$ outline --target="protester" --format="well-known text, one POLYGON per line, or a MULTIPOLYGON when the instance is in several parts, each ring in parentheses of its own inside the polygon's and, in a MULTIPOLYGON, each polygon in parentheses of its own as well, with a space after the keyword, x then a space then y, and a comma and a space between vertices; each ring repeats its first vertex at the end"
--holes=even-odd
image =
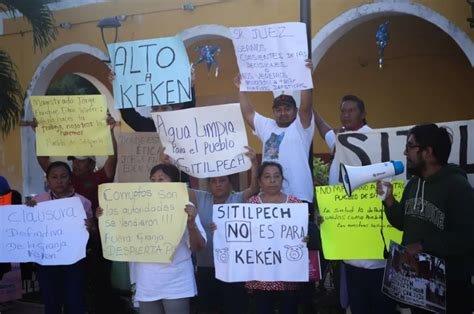
MULTIPOLYGON (((139 302, 139 308, 140 314, 189 314, 190 304, 190 298, 197 294, 197 289, 194 274, 194 268, 191 257, 192 253, 201 250, 206 245, 206 234, 200 221, 197 208, 190 202, 184 209, 188 215, 187 222, 187 226, 170 264, 158 263, 150 263, 136 262, 130 264, 132 281, 136 286, 135 301, 139 302)), ((163 183, 170 182, 179 182, 180 172, 174 165, 161 164, 152 168, 150 172, 150 181, 163 183)), ((97 216, 101 216, 104 210, 99 207, 97 210, 97 216)), ((190 193, 190 200, 196 202, 190 193)))
MULTIPOLYGON (((294 195, 304 201, 312 204, 314 192, 312 176, 308 161, 314 130, 314 126, 312 106, 312 89, 301 91, 301 105, 298 110, 294 97, 287 95, 281 95, 274 99, 273 106, 273 119, 267 118, 256 112, 250 101, 246 93, 240 91, 239 96, 242 113, 247 124, 254 130, 254 134, 263 142, 263 161, 274 161, 280 163, 287 178, 287 182, 283 185, 283 191, 290 195, 294 195)), ((313 70, 311 60, 306 60, 306 65, 309 71, 313 70)), ((240 89, 240 76, 234 80, 235 85, 240 89)))
MULTIPOLYGON (((9 184, 6 178, 0 175, 0 197, 8 197, 8 201, 4 204, 0 203, 0 206, 5 205, 15 205, 22 204, 21 194, 17 191, 11 189, 9 184)), ((4 274, 8 273, 11 269, 11 263, 0 263, 0 280, 2 279, 4 274)), ((9 309, 4 304, 0 304, 0 311, 9 309)))
MULTIPOLYGON (((72 173, 71 180, 75 191, 91 201, 91 207, 94 214, 91 227, 91 235, 88 243, 87 258, 88 294, 91 302, 89 310, 99 313, 108 313, 112 307, 116 305, 117 297, 113 295, 110 277, 112 262, 103 258, 100 237, 98 233, 97 221, 95 217, 95 211, 98 206, 98 187, 100 184, 113 182, 115 174, 117 162, 117 146, 115 136, 113 131, 117 124, 115 120, 108 114, 106 121, 110 128, 111 132, 114 154, 107 157, 104 165, 100 169, 96 170, 96 160, 95 156, 69 156, 67 160, 72 160, 72 173)), ((44 171, 50 166, 50 158, 47 156, 37 156, 38 163, 44 171)), ((34 119, 32 126, 34 130, 37 126, 37 123, 34 119)))
MULTIPOLYGON (((413 175, 405 187, 400 203, 393 198, 393 189, 390 183, 383 183, 387 188, 385 202, 385 212, 390 223, 396 228, 403 231, 402 245, 406 246, 406 252, 409 258, 421 252, 430 254, 445 260, 446 266, 446 277, 447 313, 464 314, 471 313, 472 291, 471 277, 474 260, 474 191, 467 179, 466 174, 461 168, 453 164, 448 164, 448 159, 451 151, 452 139, 446 128, 431 124, 414 126, 408 133, 405 151, 407 172, 413 175)), ((382 183, 377 182, 377 194, 383 194, 382 183)), ((412 307, 412 313, 431 313, 412 307)))
MULTIPOLYGON (((45 314, 59 314, 64 309, 65 313, 72 314, 86 314, 85 296, 86 278, 85 258, 71 265, 45 266, 39 266, 39 282, 41 289, 42 297, 45 308, 45 314)), ((72 185, 72 174, 68 164, 58 161, 50 164, 46 170, 47 183, 50 191, 36 195, 34 198, 25 203, 29 206, 36 206, 37 203, 52 200, 73 197, 79 197, 85 210, 89 225, 92 217, 91 202, 81 195, 76 193, 72 185)))
MULTIPOLYGON (((279 300, 279 314, 294 314, 298 313, 298 292, 303 284, 296 282, 284 282, 250 281, 246 283, 246 288, 254 291, 256 303, 256 312, 260 314, 273 314, 277 300, 279 300)), ((282 166, 276 162, 268 161, 262 163, 258 170, 257 176, 261 191, 258 195, 252 197, 247 201, 252 204, 273 203, 298 203, 302 202, 297 197, 283 193, 282 188, 284 179, 282 166)))
MULTIPOLYGON (((333 129, 323 118, 318 112, 315 112, 315 120, 318 131, 320 135, 325 141, 331 152, 334 159, 336 141, 336 137, 338 133, 349 131, 367 132, 373 130, 367 125, 366 118, 367 113, 365 109, 365 104, 361 99, 353 95, 347 95, 342 98, 340 106, 340 114, 339 116, 341 124, 340 128, 333 129)), ((333 159, 330 166, 329 175, 329 185, 335 185, 340 183, 340 163, 336 160, 333 159)))
MULTIPOLYGON (((206 246, 196 254, 197 270, 197 282, 198 290, 197 303, 198 313, 216 313, 222 308, 223 312, 229 314, 238 314, 246 312, 248 304, 247 294, 243 282, 239 283, 229 283, 223 282, 215 278, 215 273, 213 252, 212 229, 211 230, 213 207, 214 204, 234 203, 245 203, 251 195, 255 195, 258 191, 257 172, 258 164, 254 148, 246 146, 247 152, 244 154, 252 161, 251 174, 251 182, 250 187, 241 192, 233 192, 230 176, 223 176, 208 178, 209 192, 194 189, 190 191, 195 195, 199 211, 199 216, 206 232, 207 240, 206 246)), ((170 164, 169 156, 165 154, 163 149, 160 157, 161 163, 170 164)))
MULTIPOLYGON (((380 313, 386 314, 395 313, 396 303, 381 292, 381 289, 386 261, 385 259, 374 259, 370 260, 345 260, 341 264, 341 305, 345 308, 349 302, 352 314, 361 314, 380 313)), ((367 114, 364 102, 356 96, 352 95, 347 95, 342 98, 340 106, 340 120, 342 127, 335 129, 328 125, 318 112, 315 113, 315 120, 319 133, 325 140, 334 157, 337 134, 348 131, 366 132, 372 130, 367 124, 366 119, 367 114)), ((333 158, 330 166, 329 175, 329 185, 335 185, 340 183, 340 162, 333 158)))

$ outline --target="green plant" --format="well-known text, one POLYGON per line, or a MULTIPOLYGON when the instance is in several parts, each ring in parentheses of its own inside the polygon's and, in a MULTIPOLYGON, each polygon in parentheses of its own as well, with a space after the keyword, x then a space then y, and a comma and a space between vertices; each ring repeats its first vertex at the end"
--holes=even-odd
POLYGON ((329 166, 328 164, 324 162, 321 158, 315 157, 313 159, 313 173, 314 181, 315 185, 328 185, 329 166))

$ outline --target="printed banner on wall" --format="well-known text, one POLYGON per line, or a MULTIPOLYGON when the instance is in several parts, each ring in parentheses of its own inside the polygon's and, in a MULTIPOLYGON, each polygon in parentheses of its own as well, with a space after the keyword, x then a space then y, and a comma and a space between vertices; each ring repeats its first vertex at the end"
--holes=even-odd
POLYGON ((0 213, 0 262, 33 262, 43 265, 70 265, 85 257, 87 243, 89 234, 85 226, 86 215, 82 203, 78 197, 72 197, 63 199, 41 202, 32 208, 25 205, 10 205, 2 206, 0 213))
POLYGON ((189 198, 185 183, 108 183, 99 186, 99 203, 104 212, 99 219, 99 224, 104 257, 110 260, 117 261, 145 262, 170 263, 177 247, 183 235, 186 226, 187 216, 184 210, 189 198))
POLYGON ((214 261, 216 272, 216 278, 225 282, 239 282, 252 280, 305 282, 309 280, 309 267, 308 250, 303 240, 307 234, 308 218, 307 204, 280 203, 276 204, 267 203, 263 204, 226 204, 214 205, 213 212, 213 222, 217 225, 217 229, 214 233, 214 261))
MULTIPOLYGON (((406 141, 406 135, 412 126, 403 126, 394 128, 376 129, 367 133, 348 132, 339 134, 336 143, 336 151, 335 158, 344 164, 355 166, 365 165, 393 160, 401 160, 406 167, 406 158, 403 153, 404 153, 406 141)), ((447 127, 453 135, 453 139, 451 153, 448 162, 457 164, 467 172, 469 181, 474 187, 474 136, 469 136, 469 134, 474 134, 474 120, 466 121, 442 122, 436 124, 447 127)), ((406 171, 402 174, 393 178, 396 180, 407 180, 406 171)))
POLYGON ((158 134, 154 132, 136 132, 134 133, 122 133, 118 136, 117 143, 117 160, 116 178, 118 182, 144 182, 148 181, 150 171, 152 167, 160 163, 159 154, 161 147, 160 139, 158 134))
POLYGON ((295 22, 274 24, 257 26, 230 28, 234 47, 241 77, 240 91, 269 91, 298 90, 309 89, 313 87, 311 72, 305 65, 305 60, 308 59, 308 48, 305 23, 295 22))
POLYGON ((181 170, 194 177, 201 178, 224 176, 248 170, 252 166, 249 158, 245 156, 247 141, 247 136, 244 123, 239 104, 229 104, 225 105, 210 106, 169 112, 152 113, 153 119, 162 144, 165 148, 173 163, 181 170))
POLYGON ((390 254, 386 265, 382 287, 382 292, 395 300, 430 311, 444 313, 446 306, 446 296, 447 292, 446 285, 446 270, 444 260, 428 254, 422 253, 415 255, 415 257, 410 257, 405 254, 405 247, 396 244, 392 242, 390 245, 390 254))
POLYGON ((191 70, 185 46, 181 39, 177 37, 162 38, 133 41, 109 44, 108 48, 115 77, 113 84, 113 89, 116 109, 165 105, 186 102, 191 100, 191 70))
MULTIPOLYGON (((382 219, 382 203, 376 194, 375 182, 363 186, 353 191, 352 196, 348 197, 342 185, 316 187, 316 194, 320 215, 324 218, 324 222, 320 225, 322 244, 325 258, 331 260, 354 259, 383 259, 384 245, 380 232, 380 228, 383 222, 383 233, 388 247, 391 240, 401 243, 402 233, 390 225, 384 213, 382 219)), ((398 201, 401 197, 404 186, 403 181, 392 182, 394 189, 394 196, 398 201)))
POLYGON ((78 96, 30 96, 33 111, 38 124, 36 128, 36 154, 39 156, 98 156, 113 155, 113 149, 110 129, 106 122, 107 114, 107 108, 105 96, 101 95, 82 95, 78 96))

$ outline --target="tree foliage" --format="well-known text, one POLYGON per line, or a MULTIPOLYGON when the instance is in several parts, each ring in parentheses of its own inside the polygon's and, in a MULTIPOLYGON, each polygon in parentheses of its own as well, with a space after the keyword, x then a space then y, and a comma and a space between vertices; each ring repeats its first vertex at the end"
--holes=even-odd
MULTIPOLYGON (((0 11, 15 18, 21 15, 28 21, 32 28, 33 40, 33 50, 42 49, 55 40, 57 31, 53 14, 46 4, 52 1, 42 0, 0 0, 0 11)), ((0 132, 4 135, 8 134, 18 123, 21 117, 23 101, 24 101, 23 92, 16 73, 17 69, 8 53, 0 49, 0 132)))

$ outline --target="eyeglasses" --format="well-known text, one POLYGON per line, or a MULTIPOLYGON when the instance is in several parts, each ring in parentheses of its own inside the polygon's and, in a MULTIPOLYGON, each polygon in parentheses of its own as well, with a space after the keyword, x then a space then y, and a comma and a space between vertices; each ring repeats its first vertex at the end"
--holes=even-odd
POLYGON ((410 149, 420 147, 420 145, 411 143, 406 143, 405 148, 406 152, 407 151, 410 149))

